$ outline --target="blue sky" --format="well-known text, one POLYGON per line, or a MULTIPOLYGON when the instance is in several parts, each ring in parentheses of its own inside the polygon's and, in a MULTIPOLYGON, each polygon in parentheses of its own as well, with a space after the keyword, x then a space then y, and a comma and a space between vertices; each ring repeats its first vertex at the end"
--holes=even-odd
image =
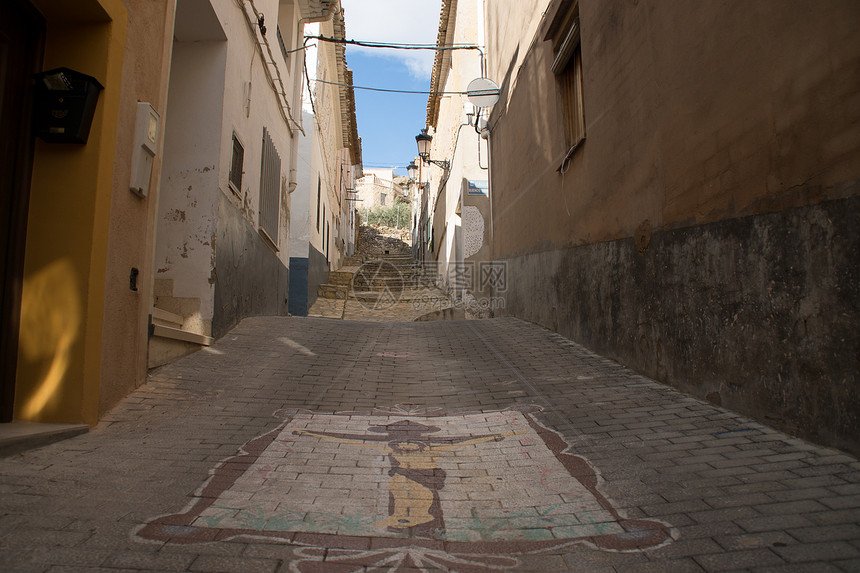
MULTIPOLYGON (((391 94, 355 89, 358 129, 362 142, 363 163, 366 168, 398 167, 397 173, 406 175, 405 166, 418 154, 414 137, 425 125, 427 95, 391 94)), ((436 44, 441 0, 341 0, 345 13, 346 35, 348 39, 378 42, 436 44)), ((428 91, 434 52, 430 50, 412 51, 363 48, 347 45, 346 63, 353 71, 353 85, 393 89, 428 91)))
MULTIPOLYGON (((356 89, 355 93, 359 134, 362 139, 363 164, 367 168, 405 167, 418 152, 414 137, 425 126, 426 95, 400 94, 391 94, 356 89)), ((347 51, 347 63, 354 73, 354 85, 409 90, 428 91, 430 78, 420 78, 410 73, 402 61, 397 59, 371 56, 361 52, 352 54, 347 51)), ((406 174, 402 169, 399 174, 406 174)))

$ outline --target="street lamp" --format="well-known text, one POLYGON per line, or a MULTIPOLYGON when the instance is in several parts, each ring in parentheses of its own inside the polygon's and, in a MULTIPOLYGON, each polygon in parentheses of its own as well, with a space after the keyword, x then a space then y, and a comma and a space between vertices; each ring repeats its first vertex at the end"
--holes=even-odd
POLYGON ((418 173, 418 166, 412 160, 407 168, 408 177, 414 181, 417 177, 418 173))
POLYGON ((450 170, 450 163, 446 160, 436 160, 430 159, 430 153, 429 149, 432 138, 427 132, 426 127, 415 137, 418 149, 418 154, 422 161, 436 165, 444 170, 450 170))

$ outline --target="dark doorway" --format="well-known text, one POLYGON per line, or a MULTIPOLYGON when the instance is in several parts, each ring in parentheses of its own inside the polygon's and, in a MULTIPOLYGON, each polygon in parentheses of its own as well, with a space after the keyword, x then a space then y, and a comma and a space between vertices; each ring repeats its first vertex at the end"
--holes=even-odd
POLYGON ((31 127, 32 74, 40 71, 44 44, 44 19, 30 3, 23 0, 4 0, 0 5, 0 111, 0 282, 0 392, 0 422, 12 421, 13 413, 21 295, 30 181, 32 166, 34 143, 31 127))

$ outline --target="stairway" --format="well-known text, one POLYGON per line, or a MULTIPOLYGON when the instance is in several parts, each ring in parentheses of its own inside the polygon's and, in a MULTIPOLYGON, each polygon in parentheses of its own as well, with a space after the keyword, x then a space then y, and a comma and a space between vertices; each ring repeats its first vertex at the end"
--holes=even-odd
POLYGON ((211 321, 200 318, 200 298, 173 296, 173 281, 169 279, 156 279, 153 306, 151 310, 151 322, 148 355, 148 367, 153 368, 170 362, 213 343, 213 338, 206 333, 211 332, 211 321))
POLYGON ((329 273, 329 279, 328 283, 320 284, 318 288, 318 297, 330 299, 347 300, 353 277, 353 273, 346 271, 333 271, 329 273))

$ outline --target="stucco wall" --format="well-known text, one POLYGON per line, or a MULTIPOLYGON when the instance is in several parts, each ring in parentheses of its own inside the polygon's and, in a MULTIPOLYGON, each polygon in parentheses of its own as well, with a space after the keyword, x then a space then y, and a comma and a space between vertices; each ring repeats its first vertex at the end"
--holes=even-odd
MULTIPOLYGON (((462 223, 456 209, 461 202, 462 182, 467 179, 487 179, 486 171, 480 168, 478 154, 482 141, 472 126, 467 125, 467 112, 474 112, 474 108, 463 93, 472 80, 481 77, 481 61, 479 52, 472 50, 455 50, 447 53, 438 72, 441 91, 462 93, 438 98, 438 116, 432 128, 431 159, 450 161, 450 169, 446 171, 435 165, 423 165, 429 174, 430 187, 429 206, 432 211, 434 242, 434 255, 441 284, 455 290, 458 297, 463 289, 458 285, 464 269, 462 223), (450 66, 445 63, 450 57, 450 66)), ((451 44, 475 44, 479 39, 480 1, 470 0, 456 3, 456 20, 448 32, 451 44)))
MULTIPOLYGON (((248 13, 233 0, 191 0, 178 6, 165 134, 165 164, 159 210, 156 254, 157 306, 185 317, 182 328, 204 334, 222 333, 247 314, 284 314, 287 295, 275 279, 288 272, 290 211, 287 181, 294 142, 288 119, 282 118, 279 97, 272 88, 267 69, 277 83, 278 70, 286 92, 291 77, 272 32, 266 36, 274 55, 274 64, 262 58, 256 42, 261 42, 256 21, 248 23, 248 13), (277 227, 260 231, 262 144, 265 129, 280 159, 280 172, 276 174, 278 199, 277 227), (243 148, 241 181, 237 188, 229 183, 234 136, 243 148), (274 278, 258 274, 272 264, 269 258, 276 260, 274 278), (244 227, 233 217, 238 214, 244 221, 244 227)), ((255 6, 269 16, 277 15, 277 0, 259 0, 255 6)), ((297 105, 292 113, 301 113, 297 105)))
POLYGON ((303 111, 302 116, 307 135, 299 135, 298 139, 297 168, 297 185, 290 197, 291 204, 290 223, 290 257, 306 258, 312 230, 311 225, 315 225, 316 194, 316 178, 312 173, 311 168, 313 153, 312 149, 313 139, 313 114, 303 111))
POLYGON ((165 115, 174 8, 174 0, 124 2, 129 13, 120 96, 121 100, 116 137, 116 161, 114 168, 105 287, 104 311, 106 319, 102 337, 102 378, 99 396, 99 416, 145 380, 147 355, 148 321, 152 300, 154 236, 158 188, 163 154, 160 150, 154 159, 149 198, 142 199, 129 191, 138 100, 151 103, 163 122, 165 115), (130 277, 132 267, 138 270, 137 290, 131 290, 130 277))
POLYGON ((96 422, 98 417, 105 314, 105 283, 108 249, 109 224, 121 86, 122 66, 127 27, 127 10, 119 0, 88 0, 74 8, 50 2, 35 2, 46 18, 47 30, 43 69, 65 66, 94 77, 106 88, 100 94, 87 145, 36 142, 31 184, 22 291, 18 364, 15 392, 15 419, 45 422, 96 422))
POLYGON ((494 36, 508 28, 492 20, 488 24, 491 67, 502 87, 502 98, 492 111, 496 256, 516 255, 540 249, 629 237, 645 220, 652 229, 675 228, 788 208, 851 195, 847 183, 858 177, 858 140, 860 38, 855 32, 860 6, 845 0, 746 3, 733 1, 677 4, 656 1, 622 4, 581 0, 580 6, 586 139, 563 176, 557 172, 566 151, 558 83, 550 71, 551 48, 540 33, 535 37, 519 36, 519 55, 534 41, 518 68, 517 61, 502 62, 515 38, 494 36))
POLYGON ((215 256, 219 187, 217 162, 221 147, 223 92, 227 51, 227 41, 190 41, 174 43, 170 79, 170 101, 164 123, 164 165, 159 199, 158 238, 155 256, 155 279, 172 281, 172 297, 198 300, 196 316, 189 315, 190 309, 161 307, 191 319, 189 327, 202 334, 209 335, 213 311, 214 289, 213 265, 215 256))

